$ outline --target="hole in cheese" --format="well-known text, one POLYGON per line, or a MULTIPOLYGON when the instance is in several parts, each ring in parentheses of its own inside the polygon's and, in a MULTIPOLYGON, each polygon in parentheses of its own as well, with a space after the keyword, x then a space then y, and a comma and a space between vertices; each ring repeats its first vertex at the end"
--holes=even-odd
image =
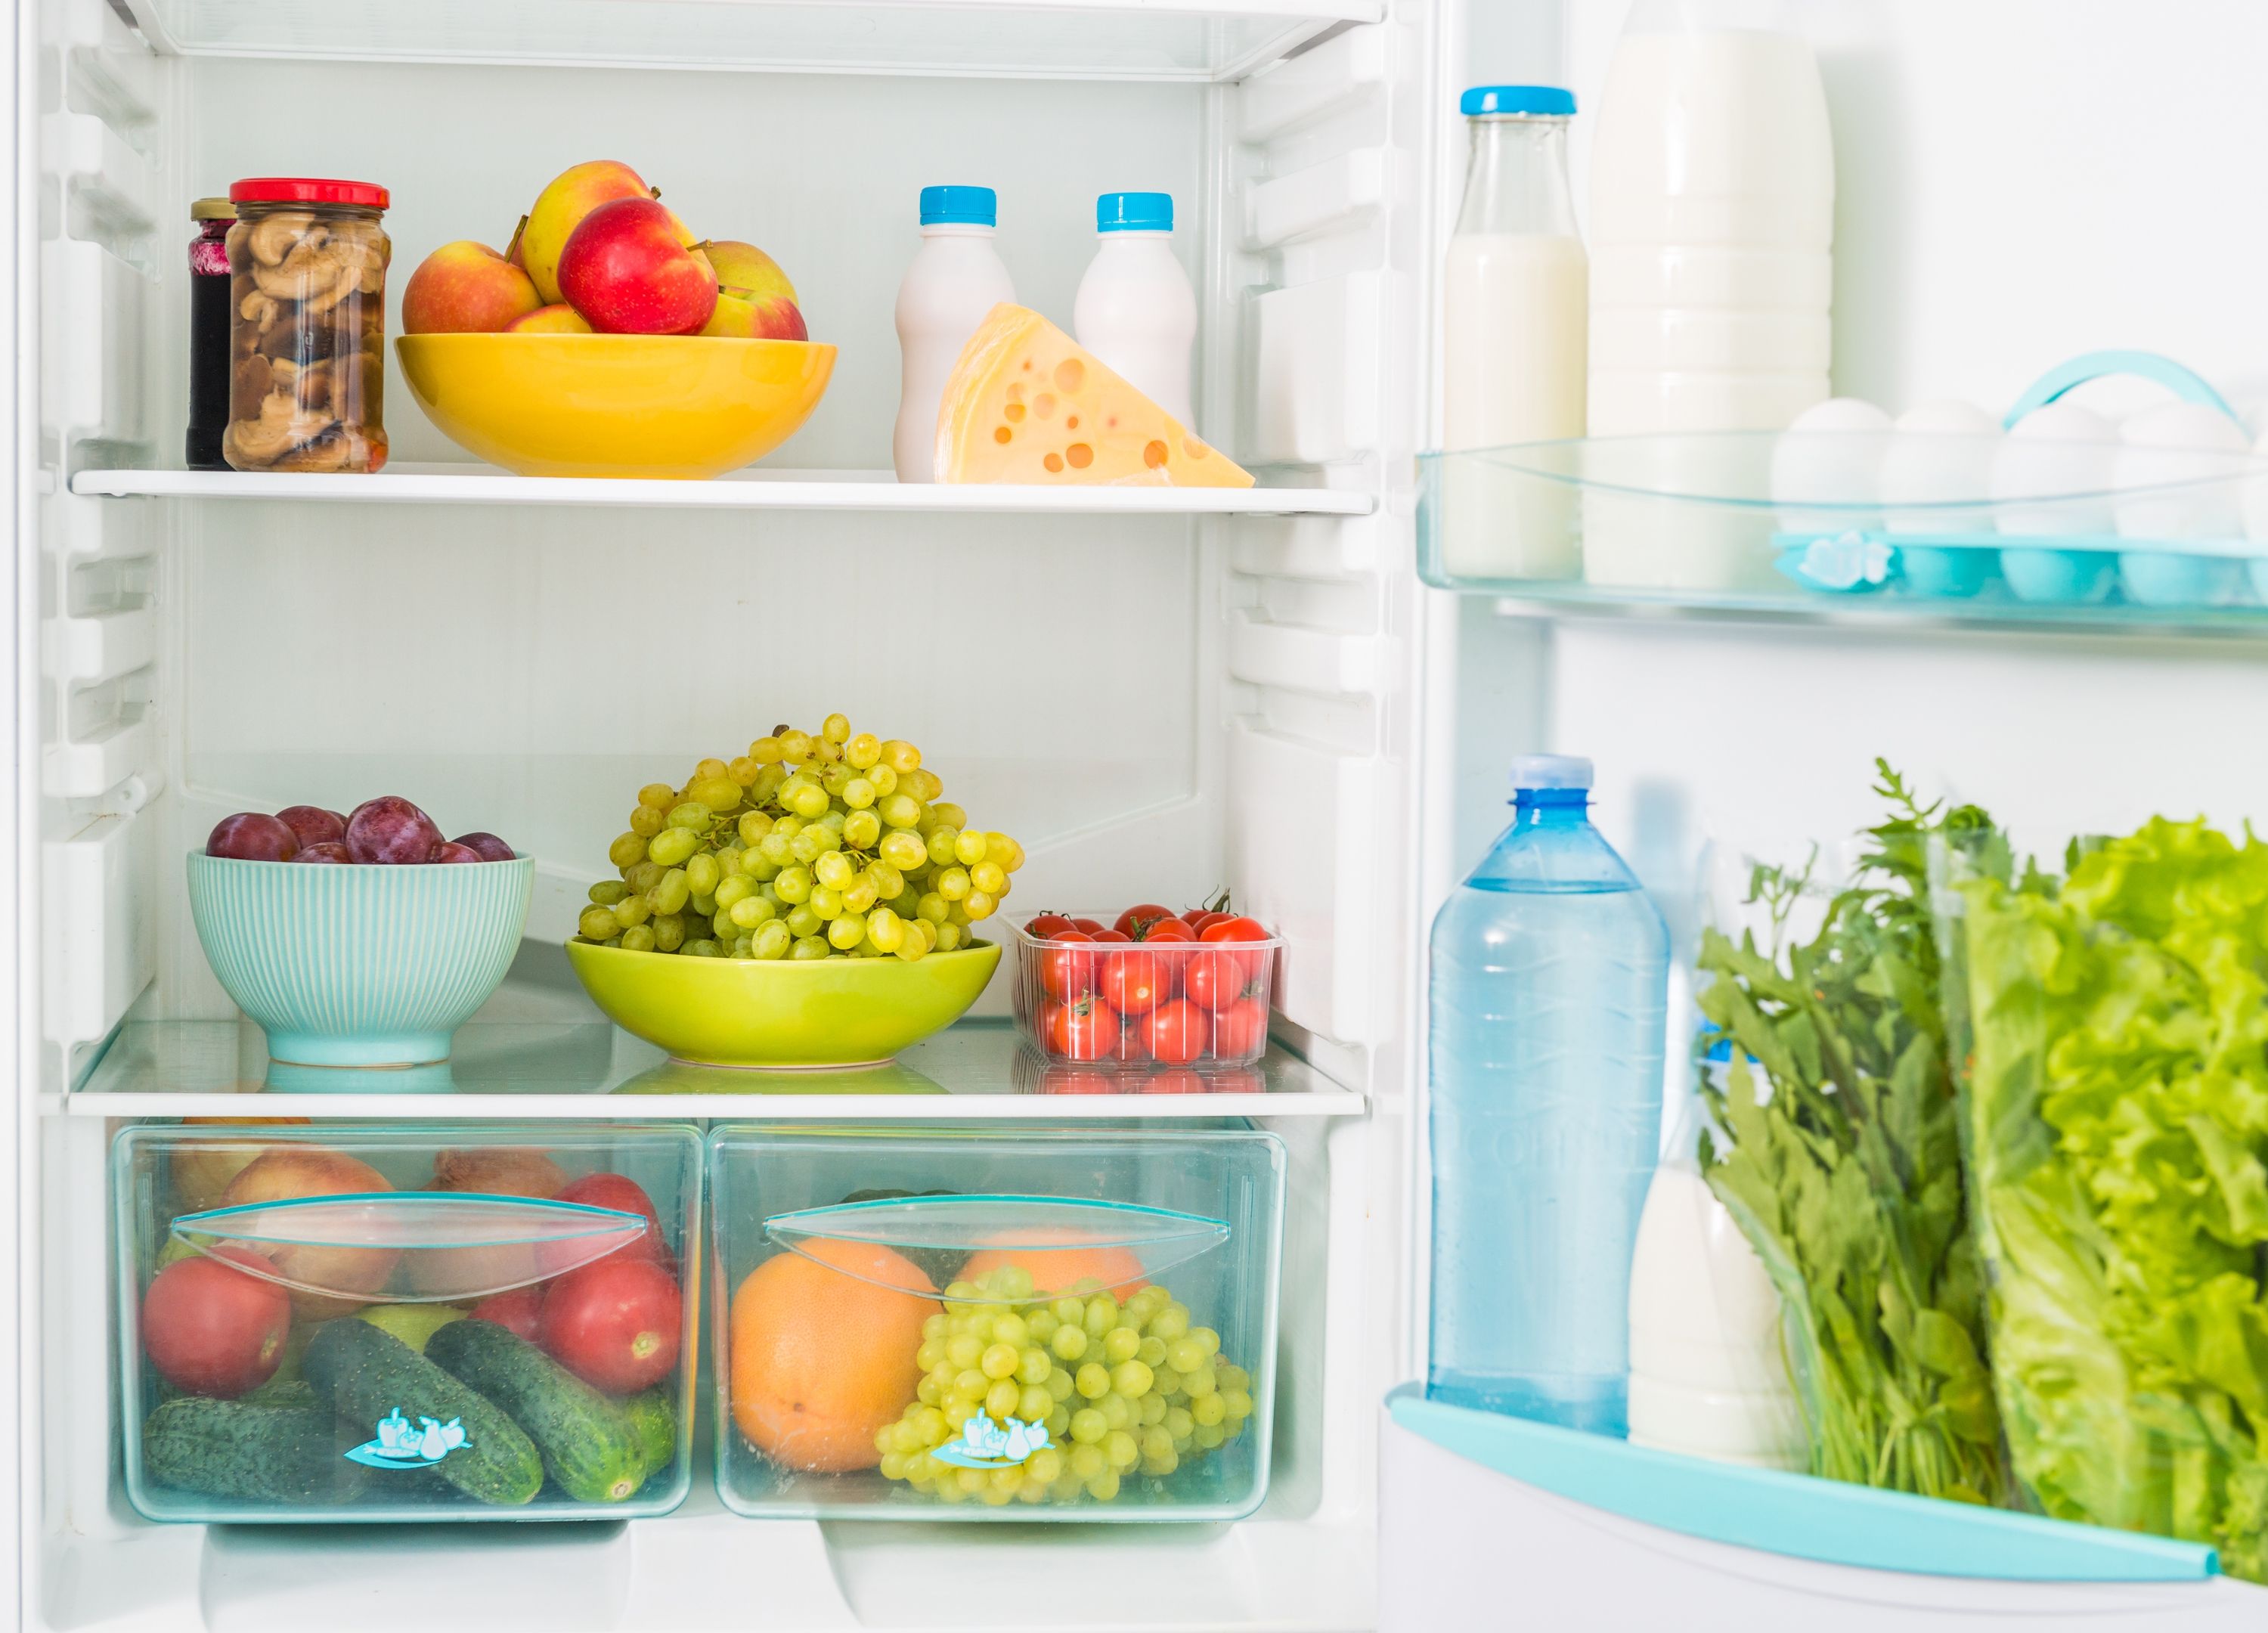
POLYGON ((1026 408, 1021 403, 1011 402, 1004 408, 1004 417, 1012 423, 1020 423, 1026 416, 1026 408))
POLYGON ((1143 453, 1144 462, 1148 468, 1154 469, 1163 467, 1168 457, 1168 448, 1163 441, 1152 439, 1145 444, 1143 453))
POLYGON ((1051 452, 1045 455, 1042 462, 1045 469, 1051 473, 1058 473, 1064 469, 1064 462, 1060 454, 1051 452))
POLYGON ((1051 394, 1042 393, 1035 398, 1032 406, 1034 413, 1042 420, 1051 418, 1057 405, 1057 399, 1051 394))
POLYGON ((1066 394, 1078 392, 1084 381, 1085 365, 1078 358, 1067 358, 1057 364, 1054 372, 1054 381, 1058 390, 1066 394))
POLYGON ((1078 429, 1079 422, 1078 415, 1074 414, 1068 416, 1065 422, 1066 429, 1072 430, 1078 429))
POLYGON ((1065 452, 1065 456, 1070 465, 1074 468, 1083 469, 1089 466, 1093 460, 1093 451, 1086 443, 1073 443, 1065 452))
POLYGON ((994 440, 998 443, 1005 445, 1012 439, 1012 432, 1007 425, 996 427, 994 433, 994 440))

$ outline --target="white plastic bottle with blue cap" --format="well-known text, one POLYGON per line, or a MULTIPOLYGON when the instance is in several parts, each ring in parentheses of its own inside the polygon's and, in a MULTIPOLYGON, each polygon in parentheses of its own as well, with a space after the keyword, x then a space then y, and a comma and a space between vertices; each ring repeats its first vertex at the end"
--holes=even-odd
POLYGON ((1616 1435, 1626 1429, 1630 1274, 1638 1225, 1659 1151, 1668 950, 1667 925, 1633 873, 1587 820, 1592 765, 1585 759, 1539 754, 1513 761, 1514 820, 1436 916, 1431 939, 1430 1138, 1432 1202, 1430 1394, 1454 1403, 1616 1435))
POLYGON ((1197 308, 1193 285, 1173 249, 1173 200, 1165 193, 1125 192, 1100 195, 1097 202, 1098 251, 1081 280, 1073 307, 1074 335, 1079 343, 1185 426, 1195 427, 1191 397, 1191 353, 1197 329, 1197 308))
POLYGON ((935 480, 939 416, 943 390, 967 341, 994 305, 1016 300, 1012 277, 992 244, 997 224, 997 196, 992 188, 933 185, 920 191, 921 246, 902 282, 895 312, 902 361, 902 401, 894 434, 894 462, 900 482, 927 482, 935 480))

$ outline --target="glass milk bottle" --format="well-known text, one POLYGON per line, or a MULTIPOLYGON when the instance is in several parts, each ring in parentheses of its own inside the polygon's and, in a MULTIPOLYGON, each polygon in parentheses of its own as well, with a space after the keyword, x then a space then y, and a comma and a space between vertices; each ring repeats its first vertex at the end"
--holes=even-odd
MULTIPOLYGON (((1452 452, 1581 437, 1586 427, 1587 261, 1573 217, 1566 168, 1566 129, 1575 106, 1572 93, 1556 87, 1513 85, 1469 88, 1460 103, 1469 122, 1470 154, 1462 205, 1447 251, 1444 309, 1444 448, 1452 452)), ((1443 463, 1443 565, 1459 577, 1563 579, 1577 570, 1571 507, 1561 485, 1518 477, 1476 459, 1443 463)))

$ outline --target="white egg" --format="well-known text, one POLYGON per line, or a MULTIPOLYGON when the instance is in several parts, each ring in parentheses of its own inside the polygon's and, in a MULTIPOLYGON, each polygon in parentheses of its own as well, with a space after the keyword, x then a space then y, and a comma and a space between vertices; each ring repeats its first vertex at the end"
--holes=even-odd
MULTIPOLYGON (((1774 441, 1770 474, 1771 497, 1777 504, 1870 507, 1877 502, 1881 465, 1891 423, 1889 415, 1874 405, 1854 399, 1831 399, 1808 408, 1774 441)), ((1783 510, 1781 525, 1791 531, 1873 526, 1873 517, 1824 511, 1783 510)))
POLYGON ((2114 484, 2118 438, 2115 428, 2102 416, 2077 404, 2057 401, 2033 411, 2009 430, 1995 452, 1989 485, 1999 531, 2006 535, 2043 536, 2108 533, 2113 526, 2108 491, 2114 484))
POLYGON ((1978 406, 1952 400, 1916 405, 1897 417, 1881 466, 1879 497, 1888 511, 1887 526, 1892 533, 1921 533, 1991 530, 1989 513, 1983 510, 1912 511, 1895 508, 1903 504, 1947 506, 1984 498, 1990 492, 1994 460, 2004 433, 1999 419, 1978 406))
POLYGON ((2147 497, 2119 498, 2115 504, 2116 530, 2124 537, 2149 540, 2232 539, 2243 534, 2242 477, 2250 463, 2248 440, 2242 428, 2225 414, 2202 404, 2176 401, 2130 417, 2121 427, 2122 445, 2114 465, 2116 486, 2121 490, 2160 489, 2147 497))

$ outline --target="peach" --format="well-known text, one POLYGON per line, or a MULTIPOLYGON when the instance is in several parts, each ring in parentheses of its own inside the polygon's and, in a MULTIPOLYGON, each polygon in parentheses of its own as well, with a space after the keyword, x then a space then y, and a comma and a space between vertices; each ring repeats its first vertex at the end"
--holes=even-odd
POLYGON ((672 213, 652 199, 625 198, 601 204, 586 216, 568 239, 557 266, 563 297, 598 332, 659 335, 693 334, 709 321, 718 298, 716 273, 704 254, 683 242, 682 227, 672 213))
POLYGON ((406 334, 485 332, 500 331, 541 305, 530 276, 484 244, 462 239, 439 246, 420 263, 404 286, 401 308, 402 327, 406 334))
POLYGON ((505 329, 510 333, 560 333, 589 334, 593 332, 592 326, 571 306, 563 302, 541 307, 513 320, 505 329))
POLYGON ((556 304, 563 298, 557 268, 566 242, 584 218, 600 204, 623 199, 651 199, 659 195, 631 168, 615 160, 578 163, 560 174, 545 188, 533 207, 519 236, 519 250, 542 304, 556 304))

